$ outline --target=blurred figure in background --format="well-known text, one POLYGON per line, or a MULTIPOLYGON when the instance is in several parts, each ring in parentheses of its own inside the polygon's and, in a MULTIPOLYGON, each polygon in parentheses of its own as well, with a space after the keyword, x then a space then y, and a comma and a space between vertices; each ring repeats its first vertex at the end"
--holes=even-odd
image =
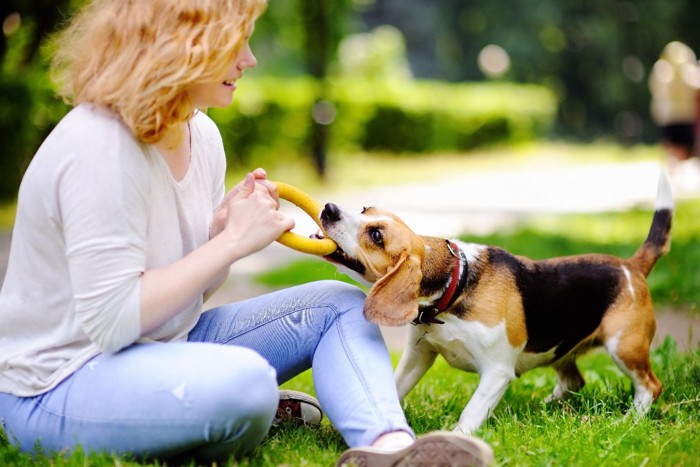
POLYGON ((697 157, 700 147, 698 143, 700 122, 700 66, 693 50, 682 42, 674 41, 667 44, 652 69, 649 80, 649 86, 651 94, 651 117, 660 129, 660 142, 669 154, 669 171, 675 185, 681 189, 689 183, 695 185, 700 183, 700 164, 697 157))

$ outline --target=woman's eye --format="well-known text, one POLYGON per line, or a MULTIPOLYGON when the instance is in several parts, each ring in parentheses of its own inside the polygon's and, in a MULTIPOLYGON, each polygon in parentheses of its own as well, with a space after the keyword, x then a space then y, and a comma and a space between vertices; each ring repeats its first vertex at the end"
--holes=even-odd
POLYGON ((380 230, 378 229, 370 229, 369 234, 370 238, 376 245, 381 246, 383 245, 383 236, 380 230))

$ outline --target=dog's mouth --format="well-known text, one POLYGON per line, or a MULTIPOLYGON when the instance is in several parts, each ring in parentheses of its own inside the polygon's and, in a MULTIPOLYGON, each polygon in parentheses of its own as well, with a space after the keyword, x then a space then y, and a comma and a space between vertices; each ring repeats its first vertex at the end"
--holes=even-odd
MULTIPOLYGON (((365 273, 365 266, 357 259, 347 254, 339 245, 334 252, 328 255, 323 256, 327 261, 339 264, 348 268, 362 275, 365 273)), ((310 238, 321 239, 326 238, 321 230, 311 235, 310 238)))

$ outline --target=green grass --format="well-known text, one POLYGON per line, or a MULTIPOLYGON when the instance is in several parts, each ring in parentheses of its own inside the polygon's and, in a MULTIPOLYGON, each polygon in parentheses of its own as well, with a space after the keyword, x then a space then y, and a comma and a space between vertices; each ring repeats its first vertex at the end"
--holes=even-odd
MULTIPOLYGON (((565 402, 546 405, 542 401, 552 390, 556 381, 553 370, 545 368, 533 370, 512 383, 493 416, 478 434, 493 446, 499 463, 503 465, 621 465, 690 465, 700 441, 700 389, 700 352, 688 354, 677 353, 674 342, 669 339, 653 353, 652 362, 655 371, 664 384, 664 392, 647 417, 640 420, 623 418, 632 398, 630 381, 624 377, 606 354, 598 353, 582 358, 580 367, 587 384, 578 395, 565 402)), ((422 432, 442 428, 451 428, 476 387, 478 376, 451 369, 441 360, 407 397, 407 415, 416 429, 422 432)))
MULTIPOLYGON (((555 371, 545 368, 532 370, 510 384, 495 413, 476 434, 493 446, 498 465, 537 466, 578 465, 583 466, 700 465, 697 451, 700 446, 700 348, 688 353, 678 352, 673 341, 668 338, 652 355, 652 367, 664 385, 664 391, 647 416, 640 419, 625 416, 632 399, 630 380, 622 375, 607 354, 595 353, 581 358, 580 367, 587 383, 579 394, 564 402, 545 404, 541 401, 550 393, 556 382, 555 371)), ((476 375, 452 369, 440 358, 403 402, 410 425, 419 434, 441 429, 451 429, 477 386, 478 379, 476 375)), ((243 466, 292 465, 331 466, 345 448, 344 442, 326 418, 319 428, 286 424, 274 429, 261 445, 238 463, 243 466)), ((48 456, 33 460, 7 445, 4 437, 0 442, 0 465, 25 466, 122 466, 157 465, 97 454, 88 456, 80 451, 68 457, 48 456)), ((305 372, 284 386, 313 393, 311 372, 305 372)))

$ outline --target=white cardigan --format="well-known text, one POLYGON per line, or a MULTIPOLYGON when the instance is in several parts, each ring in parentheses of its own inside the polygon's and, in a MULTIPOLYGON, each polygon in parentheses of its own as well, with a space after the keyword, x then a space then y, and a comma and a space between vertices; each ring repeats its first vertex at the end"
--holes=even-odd
POLYGON ((0 295, 0 391, 22 396, 37 395, 51 389, 97 354, 117 351, 139 340, 168 341, 184 340, 202 312, 202 297, 190 304, 165 325, 140 338, 140 276, 145 270, 170 264, 206 242, 213 212, 224 196, 226 161, 220 134, 212 120, 200 111, 192 120, 192 161, 184 178, 176 182, 155 146, 139 143, 120 119, 104 109, 80 104, 65 116, 43 143, 26 171, 21 185, 6 277, 0 295))

